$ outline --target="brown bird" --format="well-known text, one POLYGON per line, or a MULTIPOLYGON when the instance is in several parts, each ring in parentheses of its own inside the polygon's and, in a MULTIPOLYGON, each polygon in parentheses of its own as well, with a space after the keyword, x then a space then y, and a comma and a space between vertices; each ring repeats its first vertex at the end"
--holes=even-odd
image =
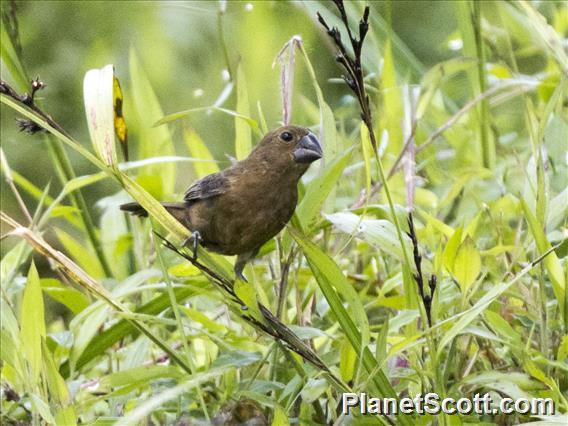
MULTIPOLYGON (((296 126, 284 126, 268 133, 254 149, 247 158, 220 172, 209 175, 197 181, 186 191, 182 202, 162 203, 165 208, 182 224, 191 231, 195 254, 198 242, 209 250, 225 255, 238 255, 234 268, 237 277, 244 280, 242 272, 247 262, 256 256, 261 246, 276 235, 291 218, 296 207, 298 195, 297 186, 299 180, 311 163, 322 157, 322 149, 315 135, 305 128, 296 126)), ((120 205, 120 209, 142 217, 149 215, 137 202, 120 205)))

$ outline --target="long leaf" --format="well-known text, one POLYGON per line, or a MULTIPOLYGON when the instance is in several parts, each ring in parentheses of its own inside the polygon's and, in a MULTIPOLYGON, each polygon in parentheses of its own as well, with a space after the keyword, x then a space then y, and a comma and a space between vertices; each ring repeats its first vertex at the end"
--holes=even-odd
POLYGON ((158 408, 186 393, 193 388, 203 383, 222 376, 226 372, 233 368, 233 366, 225 366, 212 369, 195 375, 190 379, 178 385, 156 395, 145 401, 117 422, 115 426, 138 425, 145 418, 158 408))
POLYGON ((295 215, 298 219, 305 233, 310 229, 324 202, 327 197, 339 180, 350 159, 352 149, 349 149, 326 166, 322 174, 317 177, 310 183, 302 200, 296 209, 295 215))
MULTIPOLYGON (((238 118, 235 118, 235 151, 236 159, 241 160, 247 157, 252 148, 252 142, 251 129, 249 124, 238 118)), ((239 64, 237 71, 237 104, 236 111, 240 114, 246 116, 250 116, 250 109, 248 97, 248 92, 242 64, 239 64)))
POLYGON ((21 339, 23 343, 23 350, 30 367, 32 375, 32 385, 38 384, 39 377, 41 372, 42 354, 42 339, 46 337, 46 332, 44 314, 44 305, 40 282, 37 270, 34 263, 32 262, 28 275, 23 297, 21 308, 20 320, 21 324, 21 339))
MULTIPOLYGON (((167 127, 152 127, 152 123, 164 116, 157 97, 147 76, 134 50, 130 51, 130 70, 132 85, 132 96, 141 131, 139 137, 138 145, 140 158, 149 158, 157 156, 174 155, 174 149, 170 133, 167 127)), ((174 190, 176 167, 172 164, 149 166, 144 170, 145 174, 161 177, 163 192, 170 195, 174 190)))
MULTIPOLYGON (((566 312, 565 299, 566 284, 563 269, 556 253, 552 250, 543 261, 549 276, 556 299, 557 299, 560 311, 564 317, 565 321, 568 321, 568 313, 566 312)), ((521 205, 531 233, 536 243, 540 255, 542 255, 550 250, 552 246, 547 239, 542 226, 530 210, 526 202, 521 198, 521 205)))
MULTIPOLYGON (((302 249, 317 282, 345 334, 356 353, 362 355, 362 362, 367 373, 375 372, 377 376, 373 377, 374 391, 382 397, 395 397, 396 393, 390 384, 388 379, 381 370, 377 368, 377 361, 367 346, 369 337, 368 320, 358 295, 348 283, 338 266, 318 247, 297 231, 291 229, 291 234, 302 249), (349 311, 344 308, 342 296, 349 305, 349 311)), ((401 422, 405 422, 401 416, 401 422)))

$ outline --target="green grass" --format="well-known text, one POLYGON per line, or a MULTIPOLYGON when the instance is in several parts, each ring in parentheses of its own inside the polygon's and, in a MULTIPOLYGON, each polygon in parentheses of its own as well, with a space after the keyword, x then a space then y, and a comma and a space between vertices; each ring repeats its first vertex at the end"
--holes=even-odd
MULTIPOLYGON (((209 41, 187 47, 211 54, 201 76, 210 98, 200 100, 182 87, 188 76, 161 74, 144 47, 159 41, 142 41, 118 52, 114 73, 121 81, 129 137, 130 163, 119 162, 121 149, 104 139, 114 131, 112 119, 89 136, 84 121, 74 136, 2 93, 2 125, 2 217, 1 306, 1 424, 175 424, 180 418, 205 422, 245 410, 276 425, 295 424, 514 424, 540 421, 536 415, 500 415, 344 416, 336 411, 342 392, 364 392, 373 396, 412 396, 429 392, 453 398, 489 393, 494 398, 552 398, 557 412, 543 424, 562 424, 568 411, 568 322, 567 267, 568 167, 566 163, 568 59, 563 45, 568 27, 568 9, 564 3, 459 2, 434 11, 453 25, 445 40, 461 41, 463 47, 448 51, 445 41, 424 52, 411 49, 421 45, 404 27, 408 5, 396 2, 374 3, 362 58, 379 150, 375 157, 357 105, 346 86, 329 83, 341 70, 331 62, 335 53, 313 17, 319 10, 330 23, 340 25, 332 3, 312 1, 302 5, 254 3, 252 12, 244 12, 244 4, 195 3, 173 10, 197 16, 223 47, 214 49, 209 41), (244 270, 251 283, 232 286, 232 259, 199 250, 200 269, 161 245, 156 231, 178 245, 188 234, 158 202, 180 198, 188 182, 228 165, 223 152, 242 159, 260 138, 261 130, 276 127, 284 109, 292 114, 292 122, 312 127, 324 145, 325 161, 314 164, 300 186, 301 197, 290 225, 244 270), (413 211, 426 294, 431 298, 431 324, 415 276, 417 272, 408 233, 407 210, 413 211), (133 197, 151 213, 152 223, 126 217, 117 206, 133 197), (48 130, 44 135, 15 134, 12 117, 26 117, 48 130), (23 152, 32 143, 39 162, 60 180, 44 181, 23 152), (288 39, 280 61, 284 78, 297 83, 280 93, 278 69, 268 68, 288 39), (306 32, 302 42, 274 23, 287 22, 294 30, 294 18, 306 32), (208 86, 206 77, 227 67, 229 80, 208 86), (442 49, 448 57, 432 64, 419 60, 442 49), (259 33, 243 35, 245 22, 259 33), (434 291, 426 285, 432 274, 437 278, 434 291), (217 274, 212 278, 202 272, 205 267, 217 274)), ((22 93, 30 71, 13 32, 2 26, 2 78, 22 93)), ((39 107, 48 113, 66 103, 82 111, 83 97, 60 100, 56 91, 44 90, 39 107)), ((90 105, 100 117, 113 115, 104 99, 112 96, 112 78, 100 86, 104 97, 90 105)), ((127 12, 147 23, 151 34, 161 5, 143 11, 122 5, 127 12)), ((25 52, 34 29, 27 24, 25 7, 19 32, 25 52)), ((347 3, 351 25, 358 22, 364 3, 347 3)), ((97 69, 115 59, 93 50, 97 69)), ((155 54, 174 58, 175 48, 165 44, 155 54)), ((440 29, 427 20, 422 25, 438 40, 440 29)), ((87 100, 102 96, 87 83, 87 100)), ((102 17, 110 11, 93 7, 92 13, 102 17)), ((3 23, 11 20, 3 3, 3 23)))

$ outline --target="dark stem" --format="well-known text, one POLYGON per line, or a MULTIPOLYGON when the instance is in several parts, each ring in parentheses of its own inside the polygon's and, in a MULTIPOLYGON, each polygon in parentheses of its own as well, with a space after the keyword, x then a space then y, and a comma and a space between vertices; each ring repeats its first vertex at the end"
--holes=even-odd
MULTIPOLYGON (((379 161, 376 137, 373 130, 373 121, 369 98, 364 83, 364 77, 361 62, 362 47, 369 27, 369 6, 366 7, 359 23, 359 38, 356 38, 350 28, 343 0, 332 0, 339 11, 341 20, 346 30, 353 53, 353 55, 349 54, 341 38, 341 34, 337 27, 330 27, 322 16, 318 12, 317 16, 319 21, 338 49, 337 60, 344 68, 347 74, 343 78, 348 86, 356 95, 361 111, 361 118, 367 127, 375 158, 379 161)), ((424 290, 424 280, 421 267, 421 258, 417 239, 414 227, 412 214, 409 213, 409 223, 410 231, 409 235, 412 240, 413 246, 414 261, 417 271, 414 277, 418 285, 419 293, 424 305, 429 325, 431 325, 431 305, 437 278, 433 276, 429 279, 430 295, 426 294, 424 290)), ((410 138, 405 147, 409 144, 416 129, 416 123, 414 123, 410 138)), ((393 211, 393 221, 396 218, 393 211)), ((402 158, 402 152, 398 161, 402 158)), ((394 167, 390 174, 394 173, 394 167)))
POLYGON ((423 261, 419 251, 419 245, 414 226, 413 216, 411 212, 408 213, 408 222, 409 230, 408 235, 412 241, 413 249, 413 256, 416 269, 416 273, 414 274, 414 278, 417 284, 420 297, 423 303, 428 321, 428 326, 432 327, 431 309, 433 296, 436 288, 437 278, 435 274, 431 275, 428 281, 429 294, 426 294, 421 262, 423 261))

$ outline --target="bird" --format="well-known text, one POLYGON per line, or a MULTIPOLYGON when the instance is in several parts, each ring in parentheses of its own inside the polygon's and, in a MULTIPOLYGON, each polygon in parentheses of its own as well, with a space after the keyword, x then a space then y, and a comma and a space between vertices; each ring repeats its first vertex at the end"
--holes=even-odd
MULTIPOLYGON (((245 265, 257 255, 261 246, 279 233, 286 225, 293 215, 298 199, 298 182, 313 162, 321 158, 323 154, 320 143, 314 134, 308 129, 300 126, 287 125, 268 132, 246 158, 219 172, 208 175, 195 182, 187 189, 181 202, 166 202, 162 203, 166 210, 193 234, 182 245, 192 242, 195 259, 198 244, 213 252, 228 256, 237 255, 234 267, 236 278, 246 281, 243 272, 245 265)), ((121 210, 140 217, 147 217, 148 213, 139 203, 131 202, 120 206, 121 210)))

